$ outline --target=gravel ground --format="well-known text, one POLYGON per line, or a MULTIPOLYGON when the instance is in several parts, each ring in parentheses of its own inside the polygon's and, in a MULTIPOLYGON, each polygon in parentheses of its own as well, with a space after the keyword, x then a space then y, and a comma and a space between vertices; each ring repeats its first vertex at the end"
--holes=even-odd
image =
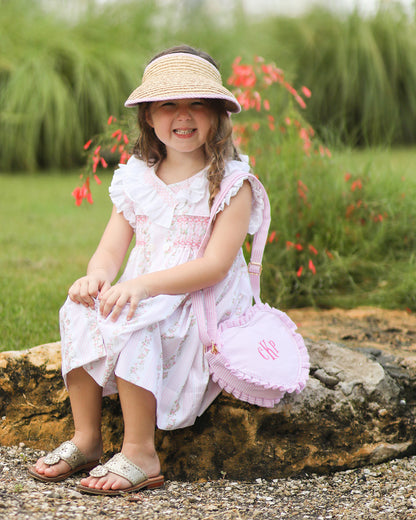
POLYGON ((0 447, 0 519, 43 520, 53 519, 88 520, 95 518, 125 520, 137 518, 144 520, 173 520, 177 519, 196 520, 248 520, 259 519, 326 520, 332 519, 353 520, 416 519, 416 503, 414 474, 416 469, 416 457, 397 460, 370 467, 344 471, 325 476, 311 474, 300 477, 268 480, 260 478, 253 482, 239 482, 227 480, 196 482, 167 481, 164 488, 118 497, 98 497, 81 494, 74 489, 79 477, 73 477, 64 482, 55 484, 44 484, 27 477, 27 466, 45 453, 20 446, 10 448, 0 447))

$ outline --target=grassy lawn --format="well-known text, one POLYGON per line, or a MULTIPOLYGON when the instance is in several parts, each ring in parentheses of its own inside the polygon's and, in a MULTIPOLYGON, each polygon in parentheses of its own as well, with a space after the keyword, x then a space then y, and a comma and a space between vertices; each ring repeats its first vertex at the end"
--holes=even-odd
POLYGON ((107 193, 110 176, 102 175, 102 185, 94 187, 95 205, 75 206, 71 193, 77 182, 77 173, 73 172, 65 175, 55 173, 32 175, 0 175, 0 215, 2 223, 0 238, 0 281, 2 296, 0 303, 0 350, 19 350, 59 339, 58 311, 66 296, 67 289, 74 279, 84 274, 87 263, 97 244, 111 210, 111 205, 107 193))
MULTIPOLYGON (((57 172, 41 173, 36 175, 20 174, 0 175, 0 213, 2 224, 0 236, 0 281, 2 296, 0 303, 0 350, 20 350, 44 343, 59 340, 58 311, 66 296, 67 290, 73 280, 84 274, 87 263, 97 244, 111 211, 111 203, 108 196, 108 186, 111 180, 110 173, 101 174, 102 186, 93 185, 94 204, 76 207, 70 193, 78 183, 77 171, 62 173, 57 172)), ((390 265, 383 274, 378 285, 367 291, 363 277, 363 285, 356 285, 354 290, 340 290, 321 296, 318 305, 337 306, 377 305, 390 308, 412 307, 403 296, 408 294, 411 301, 415 300, 414 252, 410 246, 408 253, 390 265)), ((336 154, 336 164, 358 175, 365 170, 385 185, 402 183, 407 200, 415 200, 415 182, 416 148, 390 151, 377 150, 345 151, 336 154)), ((262 283, 267 284, 266 271, 262 283)), ((414 206, 406 206, 413 213, 414 206)))

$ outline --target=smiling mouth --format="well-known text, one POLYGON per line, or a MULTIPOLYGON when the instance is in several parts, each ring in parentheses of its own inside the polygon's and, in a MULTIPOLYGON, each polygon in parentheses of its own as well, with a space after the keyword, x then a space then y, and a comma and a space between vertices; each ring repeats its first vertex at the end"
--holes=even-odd
POLYGON ((192 135, 195 131, 196 133, 196 129, 175 129, 174 132, 176 135, 183 136, 187 136, 192 135))

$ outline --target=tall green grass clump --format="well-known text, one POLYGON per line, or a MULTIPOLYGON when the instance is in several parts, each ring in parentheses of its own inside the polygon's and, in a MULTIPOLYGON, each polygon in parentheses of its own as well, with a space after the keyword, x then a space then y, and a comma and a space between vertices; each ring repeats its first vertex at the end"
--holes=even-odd
POLYGON ((416 134, 416 92, 414 88, 416 77, 416 29, 415 20, 408 17, 396 4, 386 9, 381 8, 374 16, 364 18, 357 11, 345 16, 321 9, 313 10, 308 14, 298 18, 277 17, 260 24, 259 29, 274 36, 276 54, 281 54, 285 64, 295 76, 295 84, 307 84, 314 94, 308 105, 307 118, 323 137, 333 139, 335 134, 341 141, 350 145, 374 145, 394 143, 414 143, 416 134))
POLYGON ((94 2, 90 3, 91 9, 85 11, 82 18, 78 20, 58 18, 56 14, 42 11, 40 3, 26 0, 2 3, 2 15, 0 19, 0 139, 2 143, 2 170, 7 171, 12 169, 29 170, 50 166, 68 167, 78 163, 85 138, 101 130, 102 119, 109 113, 121 113, 123 100, 131 90, 138 75, 137 64, 147 53, 152 41, 153 17, 156 11, 154 2, 138 3, 129 20, 121 4, 100 6, 94 2), (132 57, 135 53, 138 58, 133 64, 132 57))
POLYGON ((137 84, 145 64, 156 52, 173 45, 185 43, 207 50, 220 62, 222 71, 228 71, 236 54, 250 60, 254 52, 282 65, 298 87, 305 83, 314 91, 304 116, 327 142, 341 141, 351 145, 398 143, 414 143, 416 134, 416 23, 398 9, 381 10, 372 18, 363 18, 356 12, 343 17, 324 10, 316 10, 299 18, 271 17, 259 21, 246 15, 241 3, 235 2, 220 15, 211 12, 209 1, 166 5, 155 0, 107 2, 73 0, 69 5, 75 10, 65 13, 42 9, 42 3, 28 0, 2 2, 0 22, 0 136, 2 143, 2 171, 57 167, 66 168, 80 163, 82 145, 90 136, 100 132, 102 122, 110 113, 118 117, 124 110, 123 101, 137 84))

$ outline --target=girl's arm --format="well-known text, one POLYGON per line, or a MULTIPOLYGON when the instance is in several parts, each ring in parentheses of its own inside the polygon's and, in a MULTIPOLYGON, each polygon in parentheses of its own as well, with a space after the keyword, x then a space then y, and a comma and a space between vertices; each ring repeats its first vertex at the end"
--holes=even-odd
POLYGON ((252 196, 250 183, 246 180, 242 187, 231 200, 230 205, 217 215, 210 238, 203 257, 193 260, 166 270, 146 274, 135 279, 117 284, 100 296, 100 309, 105 318, 112 312, 112 318, 115 322, 126 303, 131 303, 127 319, 132 317, 140 300, 150 296, 156 296, 160 294, 181 294, 190 292, 214 285, 224 279, 232 265, 237 254, 242 245, 247 234, 251 211, 251 202, 252 196))
POLYGON ((89 262, 87 270, 87 275, 75 281, 68 291, 69 296, 72 301, 94 308, 94 300, 98 295, 99 292, 104 293, 109 289, 121 266, 133 235, 133 230, 121 213, 118 213, 114 207, 111 216, 97 248, 89 262))

